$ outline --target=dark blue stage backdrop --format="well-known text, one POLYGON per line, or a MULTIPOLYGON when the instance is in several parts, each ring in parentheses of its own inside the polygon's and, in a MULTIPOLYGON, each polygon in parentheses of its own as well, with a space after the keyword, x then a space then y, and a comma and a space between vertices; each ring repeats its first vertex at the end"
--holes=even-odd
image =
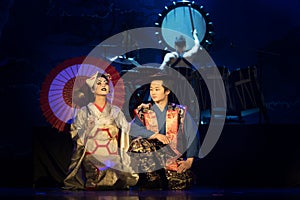
MULTIPOLYGON (((173 3, 169 0, 25 0, 1 0, 0 5, 0 77, 1 127, 0 158, 9 158, 14 157, 31 158, 32 152, 32 133, 33 127, 45 127, 52 126, 46 121, 40 106, 40 93, 42 84, 53 68, 67 60, 87 55, 97 44, 114 35, 128 29, 144 27, 152 27, 165 6, 173 3)), ((214 28, 214 40, 209 52, 216 65, 226 67, 230 72, 250 66, 257 66, 259 73, 259 83, 261 87, 265 105, 270 124, 283 125, 300 124, 300 100, 299 85, 300 66, 299 62, 300 32, 300 20, 299 16, 300 4, 299 0, 254 0, 250 1, 230 0, 196 0, 194 4, 203 5, 203 9, 208 12, 214 28)), ((141 63, 151 62, 162 63, 162 56, 154 53, 141 53, 136 59, 141 63)), ((250 115, 244 120, 251 120, 252 124, 258 123, 258 113, 250 115)), ((14 160, 18 163, 18 159, 14 160)))

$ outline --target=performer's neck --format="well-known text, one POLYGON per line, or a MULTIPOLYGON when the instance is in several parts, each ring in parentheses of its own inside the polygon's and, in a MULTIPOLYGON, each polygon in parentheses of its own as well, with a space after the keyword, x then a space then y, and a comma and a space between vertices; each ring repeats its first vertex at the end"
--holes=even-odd
POLYGON ((165 108, 168 102, 168 99, 165 99, 161 101, 156 101, 155 103, 162 112, 165 108))
POLYGON ((103 107, 106 103, 107 100, 105 95, 97 95, 96 94, 94 103, 100 106, 101 107, 103 107))
POLYGON ((184 53, 184 49, 177 49, 176 52, 180 55, 182 55, 184 53))

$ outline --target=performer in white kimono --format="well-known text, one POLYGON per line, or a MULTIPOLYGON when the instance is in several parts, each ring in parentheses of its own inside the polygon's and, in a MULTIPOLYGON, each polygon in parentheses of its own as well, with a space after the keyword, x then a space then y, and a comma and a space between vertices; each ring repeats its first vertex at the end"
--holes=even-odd
POLYGON ((126 153, 129 146, 129 133, 130 127, 123 113, 119 107, 110 104, 107 100, 107 96, 110 91, 109 81, 111 80, 110 74, 101 74, 97 72, 90 78, 86 80, 87 85, 91 88, 91 91, 94 95, 94 102, 90 102, 87 106, 82 107, 77 114, 74 123, 71 124, 71 135, 75 143, 74 151, 72 156, 68 174, 64 181, 64 189, 77 190, 126 189, 136 184, 138 180, 138 174, 134 173, 130 167, 130 158, 126 153))

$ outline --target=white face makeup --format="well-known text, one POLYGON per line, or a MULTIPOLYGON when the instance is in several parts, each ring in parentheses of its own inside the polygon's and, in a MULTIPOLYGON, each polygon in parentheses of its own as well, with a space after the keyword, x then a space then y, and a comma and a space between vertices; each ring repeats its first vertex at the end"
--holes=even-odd
POLYGON ((110 92, 109 89, 110 91, 109 82, 103 77, 98 77, 96 80, 94 85, 95 95, 105 95, 105 96, 110 92))

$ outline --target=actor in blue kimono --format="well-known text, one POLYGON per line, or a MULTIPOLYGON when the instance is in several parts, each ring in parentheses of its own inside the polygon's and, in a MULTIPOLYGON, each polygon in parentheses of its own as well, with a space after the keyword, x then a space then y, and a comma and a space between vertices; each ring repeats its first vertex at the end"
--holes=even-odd
POLYGON ((171 91, 167 88, 171 81, 167 79, 165 75, 156 77, 151 81, 150 88, 150 95, 154 103, 142 104, 134 111, 136 115, 131 125, 130 135, 134 138, 132 141, 128 151, 136 154, 132 162, 135 171, 141 172, 140 176, 139 185, 145 188, 187 189, 193 184, 193 175, 191 168, 199 154, 200 145, 198 128, 189 114, 185 106, 179 105, 169 102, 168 97, 171 91))

